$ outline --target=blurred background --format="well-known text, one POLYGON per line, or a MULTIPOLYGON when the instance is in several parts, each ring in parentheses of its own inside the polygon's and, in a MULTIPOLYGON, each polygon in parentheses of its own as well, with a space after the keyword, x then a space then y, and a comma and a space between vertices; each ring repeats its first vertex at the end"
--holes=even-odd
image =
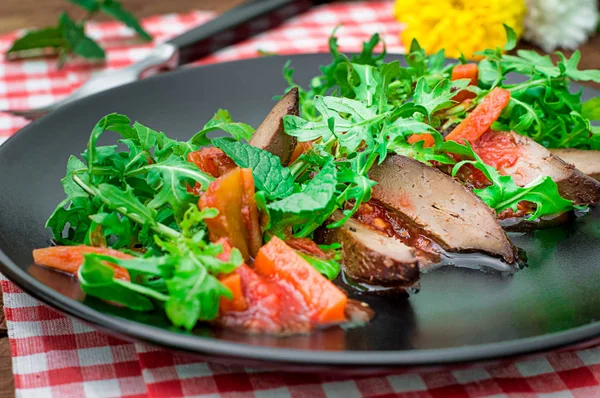
MULTIPOLYGON (((0 0, 0 34, 24 28, 46 26, 55 24, 57 17, 63 10, 75 15, 81 14, 81 9, 65 0, 0 0)), ((188 12, 192 10, 214 11, 221 12, 242 3, 243 0, 150 0, 120 0, 124 8, 133 12, 137 17, 142 18, 153 15, 188 12)), ((98 17, 98 20, 108 20, 108 17, 98 17)))

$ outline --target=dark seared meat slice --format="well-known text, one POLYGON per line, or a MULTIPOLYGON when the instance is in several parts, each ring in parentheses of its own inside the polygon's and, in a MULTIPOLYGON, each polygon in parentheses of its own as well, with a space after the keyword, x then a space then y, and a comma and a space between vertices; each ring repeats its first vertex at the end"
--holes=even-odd
MULTIPOLYGON (((524 186, 541 176, 549 176, 557 183, 559 192, 564 198, 571 200, 577 205, 590 204, 600 202, 600 183, 557 156, 552 154, 549 150, 528 137, 522 136, 513 132, 489 132, 484 135, 487 142, 496 139, 501 140, 508 135, 517 151, 513 164, 498 167, 500 174, 511 175, 517 185, 524 186)), ((483 157, 480 149, 476 149, 479 155, 483 157)))
POLYGON ((296 138, 288 135, 284 133, 283 118, 287 115, 299 116, 299 107, 298 88, 293 88, 278 101, 261 124, 254 133, 250 141, 250 145, 266 150, 279 157, 283 165, 287 165, 291 159, 296 143, 296 138))
POLYGON ((496 219, 495 213, 467 188, 439 170, 410 158, 399 155, 391 155, 380 165, 373 168, 369 175, 378 184, 373 187, 372 197, 408 218, 448 252, 482 252, 503 258, 507 263, 515 262, 515 249, 496 219))
POLYGON ((569 148, 563 149, 551 149, 550 151, 553 155, 557 156, 567 163, 572 165, 577 169, 595 180, 600 180, 600 151, 590 150, 584 150, 569 148))
MULTIPOLYGON (((396 239, 383 234, 354 219, 350 219, 341 228, 331 229, 323 227, 316 232, 316 241, 329 244, 339 242, 342 246, 342 264, 346 275, 356 281, 370 284, 403 289, 411 286, 418 282, 420 276, 416 250, 396 239)), ((338 220, 342 217, 342 213, 338 211, 332 217, 330 221, 338 220)))

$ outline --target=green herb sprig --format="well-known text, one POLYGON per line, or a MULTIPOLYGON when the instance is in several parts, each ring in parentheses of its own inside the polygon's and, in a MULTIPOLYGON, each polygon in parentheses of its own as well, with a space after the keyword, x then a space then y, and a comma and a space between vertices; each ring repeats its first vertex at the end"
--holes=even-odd
POLYGON ((86 12, 84 17, 77 21, 73 19, 65 12, 61 13, 57 25, 29 31, 19 38, 15 40, 6 53, 7 60, 12 60, 43 55, 49 51, 59 56, 58 64, 59 68, 63 66, 69 56, 74 55, 93 60, 105 59, 105 51, 100 45, 85 33, 85 23, 99 13, 103 13, 133 29, 142 40, 151 41, 152 37, 140 24, 136 17, 122 7, 121 3, 115 0, 68 0, 86 12))
POLYGON ((219 130, 228 133, 236 139, 248 139, 254 131, 250 126, 233 121, 227 111, 219 110, 204 128, 187 141, 178 141, 139 123, 132 123, 125 115, 111 114, 101 119, 93 129, 82 160, 75 156, 69 158, 65 177, 62 182, 66 197, 56 208, 47 222, 56 242, 63 245, 93 244, 98 243, 133 254, 136 258, 128 260, 96 254, 87 254, 78 274, 83 291, 93 296, 121 304, 135 310, 146 311, 161 307, 175 326, 192 329, 199 320, 212 320, 217 316, 220 297, 232 298, 231 292, 217 280, 218 275, 231 272, 244 261, 240 252, 234 248, 228 261, 221 261, 215 257, 223 251, 221 245, 208 242, 204 220, 218 215, 215 209, 200 211, 196 205, 197 197, 187 191, 188 186, 198 184, 205 189, 214 178, 200 171, 194 164, 187 161, 187 155, 206 141, 208 132, 219 130), (128 149, 120 152, 118 145, 100 146, 97 140, 108 131, 116 132, 122 138, 118 141, 128 149), (132 280, 126 281, 114 278, 114 269, 106 263, 116 264, 128 270, 132 280))

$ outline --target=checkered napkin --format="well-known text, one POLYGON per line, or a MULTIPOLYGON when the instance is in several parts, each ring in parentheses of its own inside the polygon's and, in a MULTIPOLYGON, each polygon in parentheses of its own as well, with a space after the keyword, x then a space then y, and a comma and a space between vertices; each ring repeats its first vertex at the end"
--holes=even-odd
MULTIPOLYGON (((4 278, 0 283, 4 296, 5 313, 9 332, 16 392, 21 397, 187 397, 360 397, 460 397, 505 396, 600 397, 600 348, 556 353, 520 361, 472 368, 421 373, 411 372, 388 376, 367 376, 353 377, 336 375, 283 373, 206 363, 193 357, 122 341, 94 330, 78 321, 60 314, 24 293, 4 278)), ((240 59, 257 56, 260 50, 285 54, 327 51, 326 39, 336 25, 344 23, 339 39, 343 51, 357 51, 372 33, 379 32, 383 34, 390 52, 403 52, 398 36, 401 27, 392 19, 391 3, 385 2, 323 5, 290 21, 282 27, 216 53, 200 63, 240 59)), ((83 60, 76 60, 59 72, 51 59, 11 63, 0 60, 0 109, 36 107, 50 103, 73 91, 92 74, 104 68, 120 68, 144 57, 153 45, 136 43, 131 31, 118 24, 110 23, 90 24, 89 35, 100 41, 108 51, 106 65, 91 64, 83 60)), ((160 42, 211 18, 211 13, 194 12, 189 14, 160 16, 145 20, 144 25, 160 42)), ((9 116, 0 112, 0 142, 27 124, 26 120, 9 116)), ((0 37, 0 53, 4 53, 17 33, 0 37)))

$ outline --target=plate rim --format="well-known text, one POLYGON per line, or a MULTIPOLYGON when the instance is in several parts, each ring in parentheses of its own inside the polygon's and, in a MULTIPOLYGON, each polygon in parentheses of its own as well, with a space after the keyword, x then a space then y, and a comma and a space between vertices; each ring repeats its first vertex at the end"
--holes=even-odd
MULTIPOLYGON (((176 332, 149 325, 104 313, 62 294, 46 285, 32 276, 12 261, 0 247, 0 270, 8 280, 12 281, 24 291, 44 303, 64 313, 90 324, 95 328, 133 340, 141 341, 157 346, 200 355, 216 356, 272 363, 284 363, 305 366, 328 366, 337 367, 350 366, 373 367, 403 367, 444 365, 497 360, 520 356, 532 355, 566 347, 600 337, 600 320, 571 329, 518 339, 448 348, 402 350, 343 350, 345 351, 295 349, 253 345, 176 332)), ((60 112, 99 96, 110 95, 113 90, 121 90, 132 85, 144 84, 145 80, 167 79, 174 75, 190 73, 199 69, 214 68, 224 64, 239 63, 252 63, 265 58, 251 58, 184 68, 165 74, 155 76, 97 93, 65 105, 60 112)), ((29 124, 7 139, 0 149, 0 153, 8 147, 14 139, 36 126, 44 117, 29 124)), ((281 55, 268 58, 285 60, 303 57, 314 57, 328 55, 325 53, 309 53, 305 54, 281 55)), ((388 54, 388 58, 403 59, 403 54, 388 54)))
POLYGON ((367 351, 350 350, 346 351, 297 349, 260 346, 221 340, 215 338, 175 332, 104 313, 61 294, 38 280, 19 267, 0 249, 0 269, 6 278, 13 282, 27 293, 56 309, 105 331, 135 340, 140 340, 153 345, 201 355, 218 356, 264 361, 271 363, 287 363, 299 365, 334 366, 393 367, 416 366, 431 366, 484 361, 491 361, 543 352, 569 346, 600 337, 600 321, 559 332, 500 342, 472 345, 455 348, 367 351), (169 341, 171 345, 166 345, 164 341, 169 341))

